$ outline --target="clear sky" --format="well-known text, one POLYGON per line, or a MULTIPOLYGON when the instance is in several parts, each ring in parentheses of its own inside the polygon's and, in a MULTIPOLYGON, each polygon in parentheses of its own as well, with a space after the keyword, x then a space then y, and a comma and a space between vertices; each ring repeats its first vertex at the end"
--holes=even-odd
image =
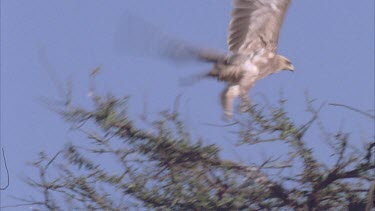
MULTIPOLYGON (((264 147, 255 151, 242 151, 234 147, 236 136, 232 133, 236 128, 213 127, 207 124, 224 124, 218 97, 224 85, 213 80, 205 81, 190 87, 179 87, 179 79, 207 69, 207 65, 197 64, 178 65, 155 58, 136 58, 117 53, 114 47, 114 33, 122 23, 121 18, 128 11, 146 20, 171 35, 196 44, 226 51, 226 39, 231 7, 230 1, 206 0, 117 0, 110 1, 74 0, 54 1, 42 0, 1 0, 1 143, 6 152, 11 179, 10 188, 1 193, 1 206, 18 203, 11 196, 23 197, 35 194, 21 181, 27 176, 36 176, 36 171, 25 164, 35 158, 39 151, 44 150, 54 155, 66 142, 81 142, 58 115, 49 111, 37 100, 43 97, 58 99, 58 94, 46 71, 46 60, 41 59, 40 52, 44 51, 48 61, 61 81, 72 79, 74 86, 74 102, 84 105, 89 105, 88 88, 88 73, 98 65, 103 69, 97 78, 97 86, 101 93, 111 92, 117 96, 130 95, 130 115, 136 119, 142 112, 144 102, 147 102, 151 117, 157 117, 157 112, 173 106, 176 96, 182 94, 180 110, 183 118, 192 134, 204 137, 207 143, 216 143, 225 148, 223 155, 233 159, 241 158, 245 162, 249 162, 260 154, 274 153, 269 148, 264 147)), ((260 93, 265 95, 272 102, 277 101, 281 89, 288 101, 288 108, 293 118, 300 122, 309 118, 305 113, 304 93, 308 91, 311 98, 317 99, 317 105, 324 103, 341 103, 365 110, 374 109, 374 0, 321 0, 307 1, 295 0, 289 10, 282 29, 279 45, 279 52, 292 60, 296 69, 294 74, 286 72, 274 75, 257 83, 251 94, 253 100, 261 100, 260 93)), ((322 113, 328 128, 335 129, 341 127, 354 133, 354 137, 373 135, 374 123, 360 116, 340 108, 326 106, 322 113)), ((327 146, 312 139, 309 144, 316 148, 315 153, 323 156, 327 146)), ((1 187, 6 184, 3 162, 1 160, 1 187)))

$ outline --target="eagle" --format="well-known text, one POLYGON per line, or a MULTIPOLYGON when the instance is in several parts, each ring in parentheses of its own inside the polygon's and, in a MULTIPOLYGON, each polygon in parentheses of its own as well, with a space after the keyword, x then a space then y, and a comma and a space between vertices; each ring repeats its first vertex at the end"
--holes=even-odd
MULTIPOLYGON (((248 93, 257 81, 282 70, 294 71, 294 67, 292 63, 288 58, 277 54, 277 48, 280 30, 287 10, 292 0, 232 0, 233 9, 232 10, 227 42, 229 53, 224 53, 214 50, 194 46, 171 38, 146 23, 137 23, 138 29, 142 24, 144 29, 142 34, 149 36, 153 35, 157 39, 146 38, 139 42, 145 45, 150 45, 152 39, 156 47, 163 50, 157 51, 170 58, 177 60, 183 58, 192 58, 213 64, 212 68, 208 72, 190 77, 183 82, 190 83, 206 78, 215 78, 227 84, 221 95, 221 102, 224 112, 225 119, 231 119, 233 114, 233 105, 236 98, 240 97, 241 101, 240 106, 240 111, 246 111, 251 104, 248 93)), ((132 29, 127 32, 133 32, 138 31, 132 29)), ((138 39, 138 33, 133 36, 138 39)), ((133 24, 137 21, 130 20, 133 24)), ((129 44, 139 43, 134 41, 129 44)))
POLYGON ((228 84, 221 94, 221 101, 225 118, 230 119, 233 114, 233 107, 234 101, 237 97, 241 97, 240 111, 246 111, 250 105, 250 99, 247 94, 257 81, 267 76, 282 70, 294 71, 294 67, 291 61, 286 57, 277 54, 277 48, 280 30, 287 10, 292 0, 232 0, 233 8, 229 28, 228 41, 229 54, 219 54, 210 50, 196 49, 192 50, 199 59, 205 61, 214 63, 213 67, 209 72, 202 75, 195 76, 193 79, 199 79, 207 77, 213 77, 228 84))

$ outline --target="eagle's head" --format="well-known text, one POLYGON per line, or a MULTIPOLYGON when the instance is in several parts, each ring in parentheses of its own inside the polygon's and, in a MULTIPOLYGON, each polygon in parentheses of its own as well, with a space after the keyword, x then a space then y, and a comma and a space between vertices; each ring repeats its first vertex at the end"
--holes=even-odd
POLYGON ((279 55, 278 56, 278 61, 279 69, 281 70, 285 70, 294 71, 294 67, 291 61, 287 58, 283 56, 279 55))

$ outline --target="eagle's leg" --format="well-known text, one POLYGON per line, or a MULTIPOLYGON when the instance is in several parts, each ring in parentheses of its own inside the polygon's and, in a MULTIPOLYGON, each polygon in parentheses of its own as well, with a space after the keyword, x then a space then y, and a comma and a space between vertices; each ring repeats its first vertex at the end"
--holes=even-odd
POLYGON ((246 93, 245 95, 241 95, 240 110, 240 112, 245 113, 243 112, 247 112, 250 108, 251 104, 250 99, 246 93))
POLYGON ((246 112, 250 109, 251 105, 251 103, 250 99, 248 95, 248 93, 253 84, 254 83, 240 83, 239 88, 239 94, 241 99, 240 108, 240 112, 246 112))
POLYGON ((239 96, 240 92, 239 85, 228 85, 223 91, 221 97, 222 104, 224 111, 224 118, 228 120, 229 118, 230 120, 233 114, 233 105, 235 98, 239 96))

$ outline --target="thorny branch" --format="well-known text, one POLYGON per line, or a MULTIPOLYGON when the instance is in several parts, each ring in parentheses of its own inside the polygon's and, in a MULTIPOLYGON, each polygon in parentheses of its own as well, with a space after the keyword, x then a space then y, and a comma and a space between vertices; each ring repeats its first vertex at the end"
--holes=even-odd
POLYGON ((28 184, 41 191, 41 199, 24 201, 49 210, 62 210, 68 205, 73 209, 104 210, 122 210, 135 207, 144 208, 180 210, 265 210, 280 209, 313 210, 342 209, 364 207, 372 207, 373 195, 368 185, 375 177, 369 171, 375 169, 375 165, 372 161, 375 142, 369 143, 362 155, 354 155, 347 149, 350 136, 342 131, 328 137, 340 144, 334 149, 336 160, 333 167, 328 167, 314 156, 313 149, 306 146, 307 132, 315 122, 319 122, 319 113, 322 108, 315 109, 309 104, 308 111, 313 115, 306 123, 298 125, 289 118, 284 106, 285 101, 281 99, 278 107, 265 106, 261 108, 254 106, 248 111, 248 118, 232 126, 241 126, 239 147, 245 144, 252 145, 267 142, 284 142, 290 147, 287 156, 266 159, 263 163, 251 165, 221 158, 219 146, 213 145, 205 145, 202 140, 194 141, 185 129, 177 111, 179 97, 176 101, 173 110, 161 112, 161 119, 153 122, 152 128, 144 129, 138 127, 127 115, 127 98, 117 99, 111 96, 101 97, 93 95, 94 107, 91 111, 70 105, 60 110, 60 114, 78 130, 88 137, 89 142, 80 141, 80 146, 70 143, 50 160, 44 153, 34 165, 40 171, 39 180, 28 179, 28 184), (275 170, 295 169, 296 174, 287 176, 284 172, 275 170))

